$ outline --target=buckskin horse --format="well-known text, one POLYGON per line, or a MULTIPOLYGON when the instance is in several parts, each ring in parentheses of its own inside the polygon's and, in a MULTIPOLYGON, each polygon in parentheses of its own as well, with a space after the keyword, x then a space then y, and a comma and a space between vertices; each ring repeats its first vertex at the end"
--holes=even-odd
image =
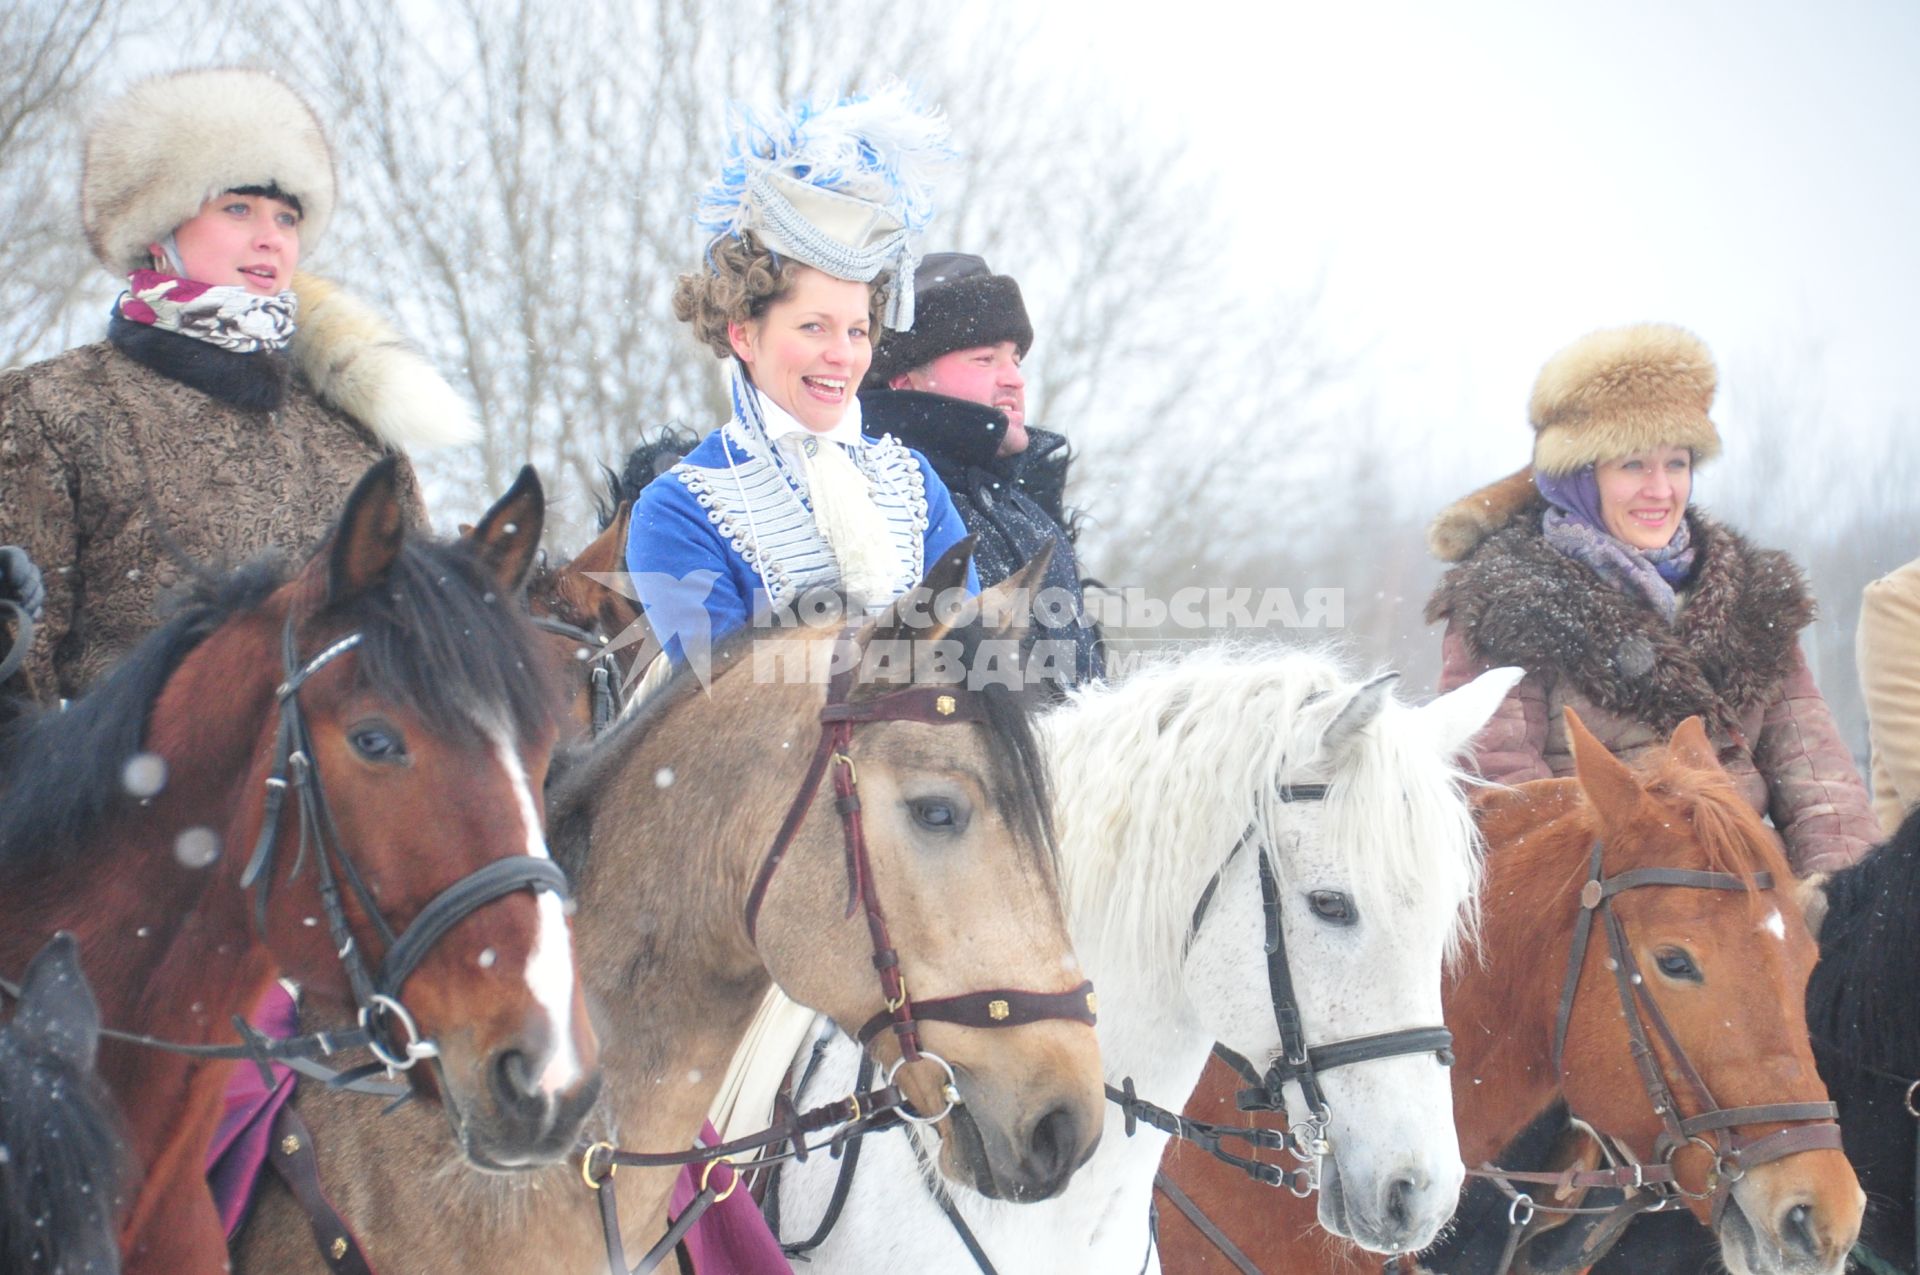
MULTIPOLYGON (((1864 1199, 1839 1145, 1808 1041, 1803 998, 1815 955, 1791 874, 1773 834, 1731 789, 1697 718, 1681 723, 1661 760, 1641 779, 1604 749, 1569 712, 1577 775, 1484 792, 1476 801, 1489 855, 1479 952, 1449 979, 1445 1011, 1456 1042, 1454 1104, 1466 1164, 1484 1166, 1556 1100, 1605 1138, 1618 1163, 1567 1185, 1639 1188, 1618 1221, 1639 1207, 1685 1208, 1717 1229, 1723 1260, 1736 1275, 1827 1275, 1841 1270, 1858 1231, 1864 1199)), ((1290 1272, 1379 1271, 1380 1263, 1313 1231, 1310 1208, 1176 1144, 1165 1171, 1255 1270, 1290 1272)), ((1171 1270, 1227 1270, 1240 1266, 1169 1207, 1161 1212, 1162 1245, 1171 1270)), ((1529 1201, 1509 1205, 1514 1221, 1548 1216, 1564 1199, 1557 1183, 1521 1179, 1510 1184, 1529 1201)), ((1217 1118, 1232 1077, 1206 1077, 1186 1110, 1197 1119, 1217 1118)))
MULTIPOLYGON (((73 932, 108 1029, 98 1068, 122 1111, 137 1180, 120 1239, 130 1273, 221 1270, 226 1241, 204 1178, 205 1150, 222 1108, 238 1017, 284 972, 314 995, 358 1005, 364 1036, 423 1093, 440 1099, 463 1157, 502 1169, 553 1160, 567 1151, 597 1092, 597 1045, 584 1011, 562 899, 567 883, 545 852, 540 790, 557 730, 529 627, 510 602, 536 550, 545 505, 529 469, 467 539, 444 545, 405 532, 392 461, 361 479, 328 542, 297 572, 270 558, 209 583, 97 687, 63 711, 25 719, 7 730, 0 809, 0 976, 17 973, 55 930, 73 932)), ((283 1050, 326 1048, 310 1038, 283 1050)))
MULTIPOLYGON (((578 950, 605 1046, 606 1085, 588 1137, 649 1153, 687 1150, 770 982, 852 1030, 879 1022, 873 1049, 922 1118, 943 1118, 946 1174, 1006 1199, 1055 1195, 1099 1139, 1104 1098, 1087 988, 1070 949, 1059 898, 1044 767, 1023 700, 998 678, 1021 679, 1016 631, 977 619, 951 628, 928 617, 927 601, 964 585, 967 543, 933 566, 922 586, 856 632, 831 625, 745 631, 717 649, 710 685, 686 670, 619 723, 557 782, 551 802, 552 844, 576 883, 578 950), (950 651, 957 684, 910 652, 950 651), (1004 1002, 1007 1016, 963 1012, 975 998, 1004 1002)), ((382 1119, 375 1103, 309 1086, 295 1099, 314 1132, 323 1182, 374 1267, 426 1275, 489 1269, 606 1274, 602 1204, 614 1206, 620 1250, 639 1253, 664 1233, 674 1167, 605 1169, 605 1155, 512 1179, 471 1173, 433 1122, 406 1108, 382 1119)), ((275 1273, 329 1270, 290 1195, 269 1186, 235 1245, 237 1270, 275 1273)), ((982 614, 1011 620, 1010 599, 1038 583, 1032 568, 983 597, 982 614)))
MULTIPOLYGON (((1351 1047, 1348 1062, 1284 1082, 1297 1111, 1304 1083, 1321 1089, 1329 1120, 1319 1136, 1339 1152, 1316 1164, 1324 1222, 1371 1248, 1394 1252, 1424 1245, 1451 1213, 1462 1174, 1439 1038, 1415 1025, 1439 1025, 1442 962, 1470 924, 1480 869, 1479 846, 1454 760, 1521 674, 1499 669, 1417 710, 1393 700, 1390 675, 1357 681, 1324 653, 1199 647, 1112 685, 1085 686, 1039 721, 1055 784, 1068 917, 1086 970, 1101 989, 1100 1044, 1111 1100, 1101 1147, 1057 1200, 1006 1206, 961 1187, 929 1187, 919 1166, 932 1140, 872 1135, 837 1159, 818 1156, 780 1169, 777 1215, 784 1238, 828 1270, 925 1272, 1136 1272, 1150 1256, 1149 1197, 1168 1132, 1152 1123, 1182 1106, 1216 1040, 1263 1064, 1289 1047, 1282 1019, 1300 1022, 1308 1058, 1351 1047), (1268 922, 1275 906, 1283 942, 1268 922), (1286 969, 1274 980, 1275 949, 1286 969)), ((801 1090, 802 1106, 853 1085, 853 1043, 837 1036, 801 1090)))

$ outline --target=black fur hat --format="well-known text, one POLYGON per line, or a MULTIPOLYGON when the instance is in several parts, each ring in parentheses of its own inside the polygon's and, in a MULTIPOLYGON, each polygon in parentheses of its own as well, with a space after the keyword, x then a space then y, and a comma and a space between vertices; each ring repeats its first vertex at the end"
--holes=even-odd
POLYGON ((904 332, 886 331, 876 350, 863 387, 884 389, 894 377, 922 366, 949 352, 1012 341, 1023 358, 1032 345, 1034 333, 1017 282, 1009 276, 993 274, 981 256, 962 253, 939 253, 926 256, 914 274, 916 301, 913 328, 904 332))

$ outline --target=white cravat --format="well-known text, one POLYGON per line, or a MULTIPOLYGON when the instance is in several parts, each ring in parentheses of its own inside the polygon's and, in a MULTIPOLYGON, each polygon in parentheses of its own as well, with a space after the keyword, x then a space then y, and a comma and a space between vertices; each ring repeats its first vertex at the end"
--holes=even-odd
POLYGON ((851 398, 840 421, 830 431, 812 431, 754 387, 767 438, 804 475, 816 525, 840 565, 840 585, 856 603, 872 606, 891 600, 903 571, 886 519, 873 500, 870 481, 846 453, 849 448, 862 446, 860 401, 851 398))

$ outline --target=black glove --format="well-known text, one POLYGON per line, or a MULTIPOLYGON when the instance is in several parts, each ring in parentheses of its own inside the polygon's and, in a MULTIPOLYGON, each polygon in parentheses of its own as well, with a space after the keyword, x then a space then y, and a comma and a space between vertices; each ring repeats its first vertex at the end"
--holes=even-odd
POLYGON ((41 572, 24 550, 17 546, 0 546, 0 597, 17 602, 35 623, 42 619, 46 594, 41 572))

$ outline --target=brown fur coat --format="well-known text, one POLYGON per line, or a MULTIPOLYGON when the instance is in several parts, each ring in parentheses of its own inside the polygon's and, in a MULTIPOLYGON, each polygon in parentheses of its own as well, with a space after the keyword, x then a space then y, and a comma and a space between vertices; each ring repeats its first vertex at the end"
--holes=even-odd
POLYGON ((1689 715, 1703 716, 1727 770, 1757 810, 1771 818, 1800 872, 1835 868, 1856 860, 1877 838, 1877 827, 1851 757, 1801 655, 1797 634, 1813 617, 1813 603, 1800 572, 1785 554, 1756 547, 1695 511, 1688 514, 1698 559, 1677 623, 1669 629, 1651 609, 1600 581, 1591 569, 1552 550, 1540 533, 1541 504, 1535 499, 1473 541, 1428 602, 1427 620, 1446 622, 1441 690, 1451 689, 1492 666, 1519 666, 1529 671, 1476 742, 1476 766, 1488 779, 1508 783, 1573 773, 1573 761, 1563 713, 1569 705, 1611 750, 1630 762, 1657 746, 1689 715))
MULTIPOLYGON (((445 382, 364 309, 310 279, 302 279, 302 329, 292 357, 230 354, 184 337, 116 322, 112 338, 0 376, 0 543, 22 545, 42 569, 47 589, 45 615, 24 673, 27 694, 47 704, 78 695, 159 622, 162 596, 187 580, 193 566, 228 568, 273 547, 304 554, 329 530, 354 483, 373 462, 408 445, 448 441, 468 426, 464 409, 445 382)), ((403 484, 420 519, 425 516, 411 467, 402 466, 403 484)))

